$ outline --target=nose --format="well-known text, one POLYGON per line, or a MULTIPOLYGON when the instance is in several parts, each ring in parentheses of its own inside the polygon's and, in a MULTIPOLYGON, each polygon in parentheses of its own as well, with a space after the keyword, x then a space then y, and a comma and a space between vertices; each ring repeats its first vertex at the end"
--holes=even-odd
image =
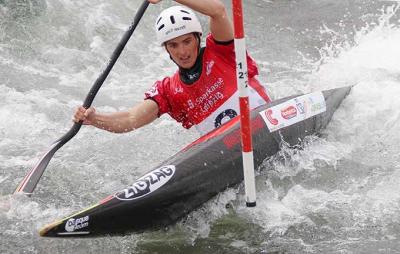
POLYGON ((179 44, 177 52, 178 52, 179 56, 185 56, 187 52, 187 47, 186 49, 185 45, 181 44, 179 44))

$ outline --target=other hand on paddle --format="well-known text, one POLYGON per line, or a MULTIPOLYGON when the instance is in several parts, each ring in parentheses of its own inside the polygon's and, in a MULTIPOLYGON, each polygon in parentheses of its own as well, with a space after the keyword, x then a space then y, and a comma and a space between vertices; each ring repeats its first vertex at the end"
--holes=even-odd
POLYGON ((96 111, 94 107, 90 107, 87 109, 82 106, 79 106, 75 111, 75 113, 73 117, 73 121, 77 123, 81 121, 83 125, 93 125, 95 118, 96 111))

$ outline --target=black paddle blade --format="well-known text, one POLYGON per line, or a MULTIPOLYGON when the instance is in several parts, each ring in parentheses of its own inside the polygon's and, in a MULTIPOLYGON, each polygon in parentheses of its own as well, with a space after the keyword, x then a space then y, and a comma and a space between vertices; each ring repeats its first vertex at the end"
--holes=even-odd
POLYGON ((21 182, 13 194, 22 193, 27 195, 31 195, 44 172, 51 159, 55 153, 62 145, 60 145, 60 141, 56 141, 50 148, 42 157, 38 162, 29 172, 21 182))
POLYGON ((52 144, 50 148, 42 157, 35 166, 32 168, 19 185, 15 191, 14 194, 18 193, 22 193, 26 194, 30 196, 33 192, 36 186, 44 172, 46 168, 56 151, 60 148, 77 134, 82 126, 82 122, 74 123, 73 127, 63 136, 52 144))

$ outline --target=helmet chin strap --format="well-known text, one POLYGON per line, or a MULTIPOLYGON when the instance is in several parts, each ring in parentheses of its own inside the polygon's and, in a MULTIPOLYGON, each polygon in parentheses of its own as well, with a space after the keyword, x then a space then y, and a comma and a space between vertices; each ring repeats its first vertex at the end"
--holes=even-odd
MULTIPOLYGON (((200 54, 201 42, 201 37, 199 33, 193 33, 196 38, 198 42, 198 48, 197 46, 198 50, 197 51, 198 53, 197 58, 200 54)), ((170 53, 167 48, 166 44, 164 42, 164 46, 169 55, 170 59, 178 66, 180 70, 185 70, 185 68, 181 67, 172 57, 170 53)))

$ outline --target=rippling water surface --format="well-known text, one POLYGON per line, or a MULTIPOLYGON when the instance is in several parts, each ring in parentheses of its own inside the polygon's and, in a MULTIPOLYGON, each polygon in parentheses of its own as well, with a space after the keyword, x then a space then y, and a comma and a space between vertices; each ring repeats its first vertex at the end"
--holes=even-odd
MULTIPOLYGON (((173 226, 164 230, 122 236, 84 239, 51 239, 39 237, 37 231, 43 225, 88 206, 131 183, 139 176, 173 154, 198 137, 194 130, 184 130, 167 116, 142 129, 127 134, 117 135, 86 127, 55 155, 31 198, 11 194, 22 178, 49 146, 72 126, 71 118, 74 108, 81 103, 140 5, 140 1, 117 0, 0 0, 0 253, 396 253, 400 253, 400 99, 400 14, 398 1, 268 0, 245 0, 245 25, 248 49, 260 65, 260 78, 274 98, 349 85, 355 85, 320 137, 309 137, 299 149, 285 148, 274 157, 266 159, 257 177, 258 200, 256 209, 245 209, 242 186, 225 191, 173 226)), ((153 20, 162 9, 171 5, 171 1, 163 1, 160 5, 150 6, 111 74, 93 102, 100 112, 125 109, 142 100, 143 94, 155 80, 174 71, 175 67, 164 50, 157 45, 153 31, 153 20)))

